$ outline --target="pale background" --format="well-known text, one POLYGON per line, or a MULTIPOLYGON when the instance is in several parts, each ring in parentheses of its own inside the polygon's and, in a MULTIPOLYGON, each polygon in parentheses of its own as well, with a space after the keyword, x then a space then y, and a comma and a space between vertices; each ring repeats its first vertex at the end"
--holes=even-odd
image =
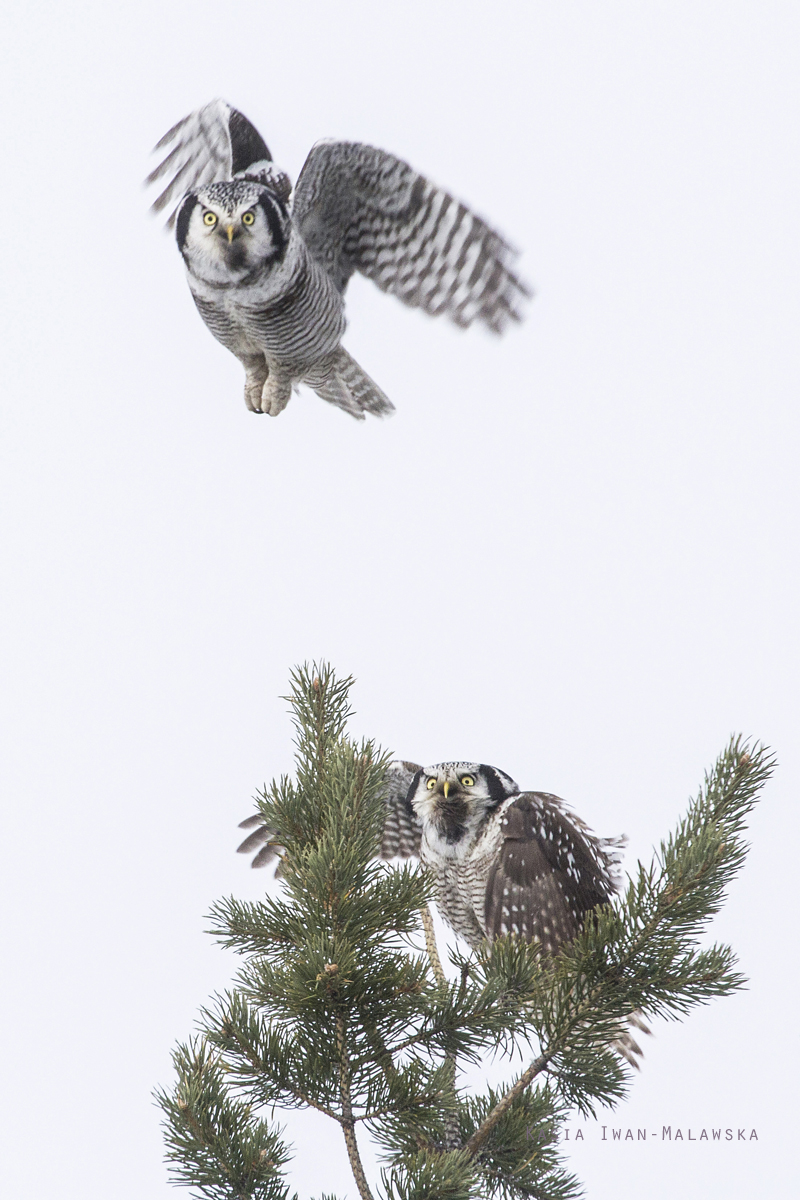
MULTIPOLYGON (((626 1105, 600 1120, 617 1127, 756 1128, 758 1143, 603 1145, 594 1126, 572 1162, 592 1198, 793 1195, 798 985, 795 924, 798 752, 796 513, 800 8, 789 2, 370 3, 14 3, 7 11, 2 70, 3 154, 2 654, 4 763, 2 1184, 6 1196, 135 1200, 169 1196, 152 1087, 171 1082, 170 1049, 237 964, 202 932, 215 897, 258 897, 267 881, 233 853, 256 786, 291 767, 291 730, 282 700, 291 664, 319 655, 357 676, 353 730, 421 762, 464 756, 500 765, 526 786, 558 791, 602 834, 628 832, 630 865, 668 832, 734 729, 773 744, 782 765, 751 825, 752 855, 712 933, 736 945, 750 990, 656 1031, 626 1105), (523 270, 538 292, 526 323, 500 340, 426 319, 357 280, 350 286, 348 348, 396 402, 395 418, 361 425, 305 393, 276 422, 244 410, 241 366, 211 339, 194 311, 175 246, 148 217, 141 185, 151 145, 179 116, 221 94, 256 121, 278 162, 296 176, 313 141, 325 135, 364 140, 393 150, 468 201, 524 249, 523 270)), ((304 1117, 292 1121, 299 1195, 355 1194, 338 1129, 304 1117)))

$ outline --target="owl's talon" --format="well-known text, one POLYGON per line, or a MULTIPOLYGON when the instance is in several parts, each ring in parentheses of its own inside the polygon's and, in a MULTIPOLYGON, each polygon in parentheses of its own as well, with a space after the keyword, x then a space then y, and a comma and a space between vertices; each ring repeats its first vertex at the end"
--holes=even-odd
POLYGON ((263 359, 246 362, 246 375, 244 393, 245 403, 249 411, 260 414, 262 413, 261 400, 262 395, 268 376, 268 369, 263 359))
POLYGON ((286 407, 291 397, 292 387, 291 378, 287 379, 277 376, 273 373, 264 381, 260 402, 260 411, 274 417, 280 414, 286 407))

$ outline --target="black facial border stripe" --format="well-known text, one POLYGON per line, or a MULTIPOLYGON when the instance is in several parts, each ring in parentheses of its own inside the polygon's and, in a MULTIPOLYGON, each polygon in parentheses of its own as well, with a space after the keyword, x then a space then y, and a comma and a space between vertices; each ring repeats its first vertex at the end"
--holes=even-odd
POLYGON ((179 250, 183 253, 188 232, 188 228, 192 213, 198 202, 197 195, 189 192, 183 201, 178 212, 176 220, 176 239, 179 250))
POLYGON ((413 808, 412 798, 416 791, 419 783, 425 772, 421 769, 417 771, 412 780, 405 798, 405 804, 409 811, 413 812, 416 819, 416 814, 413 808))
POLYGON ((495 808, 504 800, 508 798, 509 794, 507 787, 497 770, 491 766, 482 763, 480 769, 483 772, 487 780, 489 795, 491 802, 491 807, 495 808))
POLYGON ((265 190, 258 197, 257 202, 262 209, 267 220, 275 249, 276 256, 280 255, 286 247, 287 239, 282 220, 279 202, 269 191, 265 190))

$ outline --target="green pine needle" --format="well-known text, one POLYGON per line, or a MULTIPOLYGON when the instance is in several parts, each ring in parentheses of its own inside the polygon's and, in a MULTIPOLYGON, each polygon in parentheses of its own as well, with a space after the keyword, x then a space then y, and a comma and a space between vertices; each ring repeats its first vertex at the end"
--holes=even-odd
POLYGON ((639 863, 624 893, 596 910, 580 934, 551 961, 537 947, 510 936, 467 956, 452 954, 460 980, 442 985, 419 950, 420 912, 432 897, 432 883, 421 866, 391 867, 373 858, 384 818, 383 779, 390 758, 369 741, 357 743, 346 737, 351 679, 341 679, 324 662, 295 670, 290 693, 297 755, 296 777, 275 781, 260 794, 259 807, 284 848, 281 892, 254 904, 226 898, 211 909, 211 933, 243 959, 232 988, 202 1010, 199 1037, 175 1050, 175 1088, 156 1093, 164 1115, 166 1151, 173 1181, 210 1200, 289 1200, 286 1170, 291 1156, 278 1127, 263 1118, 265 1109, 316 1108, 340 1126, 361 1200, 467 1200, 471 1198, 566 1200, 579 1194, 578 1183, 561 1166, 557 1132, 572 1108, 586 1115, 620 1102, 630 1084, 630 1069, 612 1048, 633 1013, 679 1020, 696 1006, 735 992, 745 983, 730 947, 699 943, 746 856, 745 823, 775 764, 762 746, 733 737, 685 814, 646 866, 639 863), (529 1065, 502 1090, 467 1096, 458 1089, 458 1065, 495 1053, 520 1054, 529 1065), (360 1160, 358 1141, 369 1134, 387 1163, 374 1194, 360 1160))

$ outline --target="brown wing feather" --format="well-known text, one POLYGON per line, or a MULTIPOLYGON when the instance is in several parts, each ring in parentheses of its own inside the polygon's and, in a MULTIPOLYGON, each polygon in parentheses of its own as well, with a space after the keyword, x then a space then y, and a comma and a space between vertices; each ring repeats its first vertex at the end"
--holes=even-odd
POLYGON ((513 932, 527 940, 538 940, 547 953, 555 953, 560 945, 575 936, 588 912, 597 905, 608 901, 618 885, 615 867, 620 839, 599 839, 576 817, 567 810, 560 798, 544 793, 523 793, 505 808, 501 817, 503 840, 496 860, 488 873, 485 897, 485 917, 487 936, 491 938, 513 932))

